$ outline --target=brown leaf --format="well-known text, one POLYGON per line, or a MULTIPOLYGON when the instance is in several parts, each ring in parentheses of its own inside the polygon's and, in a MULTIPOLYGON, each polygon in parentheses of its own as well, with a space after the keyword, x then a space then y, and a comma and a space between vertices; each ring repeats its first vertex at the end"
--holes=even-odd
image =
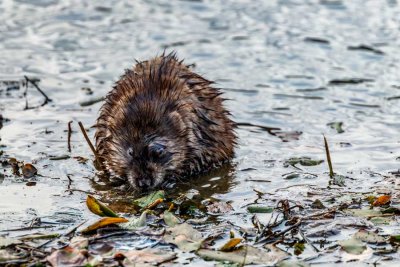
POLYGON ((123 218, 106 217, 101 219, 95 223, 89 226, 81 231, 83 233, 88 233, 90 232, 109 225, 114 224, 123 223, 128 222, 128 220, 124 218, 123 218))
POLYGON ((225 202, 216 202, 208 206, 207 207, 208 212, 214 214, 225 214, 233 210, 233 208, 229 203, 225 202))
POLYGON ((22 173, 25 179, 26 178, 30 178, 36 175, 37 173, 37 169, 31 164, 28 163, 24 165, 22 169, 22 173))
POLYGON ((79 251, 78 249, 68 246, 64 248, 63 249, 54 251, 51 255, 46 258, 46 259, 50 264, 51 266, 58 267, 79 266, 83 266, 87 264, 87 259, 84 254, 79 251))
POLYGON ((374 201, 372 205, 375 206, 382 206, 388 204, 391 200, 391 196, 389 195, 384 195, 380 196, 374 201))
POLYGON ((121 251, 116 254, 114 258, 120 258, 122 254, 125 258, 123 262, 123 266, 127 267, 128 266, 139 266, 136 264, 141 264, 148 263, 153 265, 157 265, 162 263, 168 261, 172 260, 176 258, 176 253, 167 252, 159 250, 153 249, 146 249, 142 250, 121 251))

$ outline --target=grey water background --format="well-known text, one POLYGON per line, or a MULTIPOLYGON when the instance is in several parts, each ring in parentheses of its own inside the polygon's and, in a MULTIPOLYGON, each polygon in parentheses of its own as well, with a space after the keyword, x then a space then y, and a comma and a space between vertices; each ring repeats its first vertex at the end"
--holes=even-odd
MULTIPOLYGON (((9 90, 3 86, 0 93, 0 112, 7 120, 0 131, 3 156, 34 163, 42 176, 38 177, 36 186, 28 187, 23 180, 10 175, 10 169, 4 169, 5 176, 0 182, 0 228, 4 230, 29 225, 32 219, 40 217, 42 222, 70 227, 92 216, 84 208, 85 192, 66 192, 67 187, 91 192, 95 191, 88 178, 95 176, 92 164, 81 165, 74 158, 52 162, 49 157, 67 154, 67 122, 73 119, 72 156, 91 157, 91 153, 78 128, 77 121, 82 121, 87 128, 95 123, 101 102, 84 108, 78 103, 105 95, 123 72, 134 64, 134 59, 145 60, 165 51, 174 51, 189 64, 195 63, 195 71, 216 82, 230 100, 225 103, 237 121, 282 129, 279 135, 272 135, 258 127, 239 127, 238 132, 240 139, 234 168, 228 173, 195 183, 196 189, 222 201, 231 201, 236 214, 222 216, 240 226, 251 227, 251 221, 244 205, 259 199, 255 190, 266 193, 260 203, 271 204, 276 200, 285 198, 302 202, 313 201, 310 191, 321 197, 334 193, 344 196, 349 192, 366 192, 390 193, 398 198, 399 180, 389 174, 400 167, 400 52, 400 10, 398 1, 357 1, 323 0, 315 1, 115 1, 1 0, 0 8, 0 80, 23 80, 24 75, 41 79, 40 86, 53 101, 47 106, 25 110, 24 88, 9 90), (328 137, 335 171, 346 176, 345 187, 330 187, 327 163, 312 167, 285 167, 283 162, 292 157, 306 156, 325 160, 322 133, 328 137), (343 121, 343 133, 339 133, 326 124, 343 121), (90 88, 93 94, 89 95, 81 88, 90 88), (287 177, 293 171, 296 175, 292 180, 287 177), (353 83, 341 83, 350 79, 353 83)), ((42 97, 30 86, 27 97, 30 106, 41 105, 42 97)), ((385 229, 389 233, 400 232, 399 223, 385 229)))

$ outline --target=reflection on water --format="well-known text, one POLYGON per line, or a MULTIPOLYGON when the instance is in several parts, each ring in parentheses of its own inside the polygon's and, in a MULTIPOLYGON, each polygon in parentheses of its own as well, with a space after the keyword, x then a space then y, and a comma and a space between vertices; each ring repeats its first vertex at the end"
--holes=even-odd
MULTIPOLYGON (((300 201, 313 194, 327 193, 329 181, 326 163, 316 166, 284 167, 284 162, 291 157, 307 156, 316 159, 325 159, 321 134, 329 139, 335 171, 349 177, 340 192, 368 192, 384 188, 395 195, 400 186, 395 178, 389 188, 382 176, 399 169, 400 145, 399 141, 400 123, 399 33, 400 11, 397 1, 317 1, 239 1, 227 3, 223 1, 109 1, 104 5, 94 1, 56 0, 4 0, 0 5, 1 21, 0 30, 0 114, 8 120, 2 120, 1 141, 2 160, 13 157, 26 162, 33 162, 39 171, 36 186, 28 187, 15 179, 9 167, 5 166, 5 178, 0 184, 0 228, 5 229, 24 225, 36 216, 47 216, 48 221, 63 221, 67 226, 75 225, 89 215, 83 209, 86 192, 104 191, 92 183, 94 171, 91 161, 80 163, 74 156, 91 157, 90 151, 79 131, 76 121, 82 121, 93 137, 94 130, 90 126, 94 124, 101 102, 86 106, 78 104, 103 97, 126 68, 132 67, 135 58, 143 60, 167 50, 175 49, 188 64, 195 63, 194 70, 215 81, 226 93, 228 107, 238 122, 245 123, 238 130, 240 141, 233 168, 179 184, 171 192, 183 192, 194 188, 206 197, 212 197, 231 202, 236 212, 245 212, 244 204, 258 199, 256 191, 264 193, 264 202, 270 204, 283 197, 300 201), (25 109, 43 104, 43 96, 30 84, 25 97, 24 75, 41 80, 40 86, 53 101, 41 108, 25 109), (72 152, 69 159, 53 161, 50 157, 67 155, 67 123, 72 120, 72 152), (331 124, 341 122, 343 131, 339 133, 331 124), (287 179, 291 172, 300 172, 295 178, 287 179), (36 212, 26 213, 27 207, 36 212)), ((252 225, 244 214, 226 218, 242 225, 252 225)))

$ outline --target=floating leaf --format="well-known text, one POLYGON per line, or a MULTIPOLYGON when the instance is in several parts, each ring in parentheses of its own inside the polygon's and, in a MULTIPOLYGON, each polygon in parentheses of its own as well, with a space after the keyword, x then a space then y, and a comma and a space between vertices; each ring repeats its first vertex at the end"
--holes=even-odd
POLYGON ((169 211, 165 211, 163 215, 164 222, 168 225, 168 226, 173 227, 178 224, 180 223, 180 221, 173 213, 169 211))
POLYGON ((390 242, 393 243, 400 243, 400 235, 394 235, 390 237, 390 242))
POLYGON ((22 173, 25 179, 26 178, 30 178, 36 175, 37 173, 37 169, 31 164, 28 163, 26 164, 22 167, 22 173))
POLYGON ((158 190, 160 191, 156 191, 148 195, 135 200, 134 199, 134 204, 135 204, 142 208, 142 209, 150 207, 156 202, 157 203, 159 203, 159 200, 162 199, 162 200, 165 199, 165 192, 162 190, 158 190))
POLYGON ((353 238, 357 239, 364 242, 377 244, 381 243, 385 243, 387 240, 387 238, 380 236, 376 233, 374 232, 370 232, 363 229, 361 229, 353 235, 353 238))
POLYGON ((276 266, 281 267, 309 267, 310 265, 306 263, 301 261, 296 261, 286 260, 281 262, 276 266))
POLYGON ((203 238, 200 232, 196 230, 190 225, 186 223, 183 223, 167 229, 167 233, 165 234, 164 239, 167 243, 171 243, 176 245, 180 249, 185 252, 189 252, 198 250, 203 242, 203 238))
POLYGON ((351 239, 339 241, 338 243, 342 248, 345 251, 350 254, 359 255, 363 253, 367 248, 365 244, 359 240, 354 238, 351 238, 351 239))
POLYGON ((165 262, 172 260, 176 258, 176 253, 174 253, 153 249, 146 249, 142 250, 138 250, 122 251, 118 253, 124 256, 125 258, 122 265, 126 267, 147 266, 149 265, 142 265, 146 263, 153 265, 158 265, 165 262))
POLYGON ((122 228, 130 230, 135 230, 142 227, 146 226, 146 223, 147 215, 149 212, 150 211, 146 210, 145 209, 139 218, 134 217, 130 219, 129 220, 128 222, 120 225, 122 228))
POLYGON ((279 249, 272 245, 268 245, 266 249, 262 249, 249 246, 244 246, 239 249, 229 252, 218 251, 206 249, 201 249, 196 252, 200 257, 211 260, 223 261, 227 261, 245 265, 254 264, 254 265, 271 266, 275 265, 281 261, 289 256, 287 253, 279 249))
POLYGON ((391 200, 391 196, 389 195, 384 195, 380 196, 374 201, 372 205, 375 206, 382 206, 388 204, 391 200))
POLYGON ((212 214, 225 214, 233 210, 233 208, 229 203, 225 202, 216 202, 209 205, 207 207, 207 211, 212 214))
POLYGON ((381 212, 377 210, 371 209, 347 209, 349 210, 345 210, 344 213, 354 216, 361 217, 375 217, 382 216, 382 212, 381 212))
POLYGON ((312 208, 317 209, 324 209, 325 207, 323 203, 318 199, 316 199, 311 205, 312 208))
POLYGON ((345 179, 346 177, 342 175, 334 174, 333 173, 332 180, 332 184, 339 186, 345 186, 345 179))
POLYGON ((89 226, 81 231, 83 233, 87 233, 109 225, 113 224, 124 223, 128 222, 128 220, 124 218, 106 217, 101 219, 95 223, 89 226))
POLYGON ((400 208, 398 207, 392 206, 383 210, 382 211, 383 214, 394 214, 399 215, 400 213, 400 208))
POLYGON ((326 124, 331 127, 331 128, 336 130, 339 134, 344 132, 343 127, 342 129, 343 123, 344 122, 334 122, 326 124))
POLYGON ((374 217, 370 219, 371 222, 376 225, 388 225, 394 220, 390 217, 374 217))
POLYGON ((242 241, 242 238, 231 238, 229 241, 220 248, 220 251, 228 252, 234 250, 237 245, 242 241))
POLYGON ((297 242, 294 246, 293 249, 294 247, 294 254, 298 256, 299 255, 303 252, 305 248, 305 244, 301 242, 297 242))
POLYGON ((274 209, 273 207, 263 206, 248 206, 247 209, 250 213, 271 213, 275 210, 274 209))
POLYGON ((12 245, 21 244, 22 242, 20 240, 12 238, 0 237, 0 248, 4 248, 12 245))
POLYGON ((37 234, 27 235, 19 238, 22 240, 29 240, 46 239, 50 239, 59 237, 61 235, 58 233, 50 233, 46 234, 37 234))
POLYGON ((90 195, 88 195, 86 200, 86 204, 89 210, 93 213, 100 216, 105 217, 119 217, 111 209, 104 204, 99 201, 92 196, 90 195))
POLYGON ((295 167, 295 165, 299 164, 303 166, 315 166, 320 164, 324 161, 322 160, 314 160, 309 157, 294 157, 285 161, 284 164, 285 167, 291 166, 295 167))

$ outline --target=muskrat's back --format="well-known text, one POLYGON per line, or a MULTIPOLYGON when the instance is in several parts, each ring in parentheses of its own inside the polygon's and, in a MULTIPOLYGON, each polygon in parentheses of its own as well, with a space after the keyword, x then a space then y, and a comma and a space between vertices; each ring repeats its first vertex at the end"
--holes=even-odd
POLYGON ((98 155, 111 174, 126 179, 132 190, 142 190, 158 186, 170 178, 188 176, 209 170, 220 165, 233 157, 236 138, 234 131, 235 124, 229 117, 229 112, 223 107, 221 93, 218 89, 212 87, 212 82, 191 71, 182 61, 178 61, 174 54, 160 56, 148 61, 139 62, 132 70, 127 70, 107 96, 97 121, 96 144, 98 155))

